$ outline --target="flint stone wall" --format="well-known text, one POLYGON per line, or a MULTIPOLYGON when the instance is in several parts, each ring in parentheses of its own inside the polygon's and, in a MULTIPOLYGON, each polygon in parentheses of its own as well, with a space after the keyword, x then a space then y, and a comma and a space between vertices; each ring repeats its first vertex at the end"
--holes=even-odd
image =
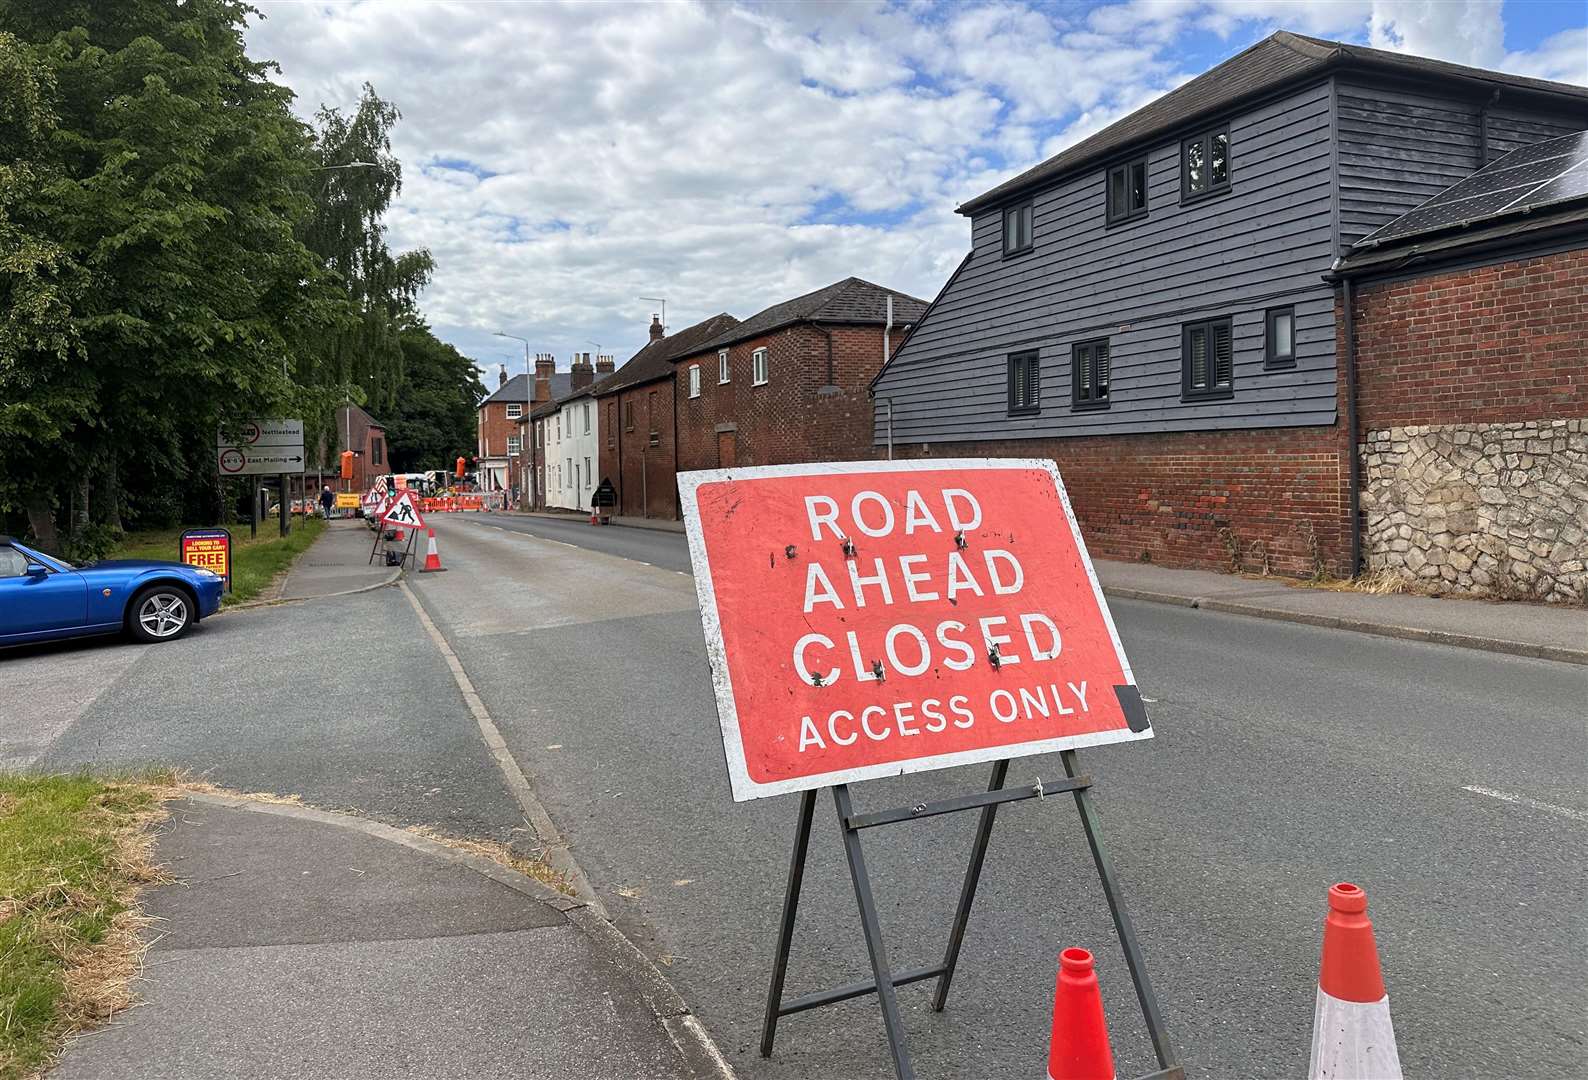
POLYGON ((1402 426, 1368 431, 1360 448, 1363 460, 1364 557, 1369 571, 1388 571, 1434 591, 1553 602, 1581 602, 1588 593, 1585 541, 1588 536, 1588 419, 1543 419, 1508 423, 1402 426))

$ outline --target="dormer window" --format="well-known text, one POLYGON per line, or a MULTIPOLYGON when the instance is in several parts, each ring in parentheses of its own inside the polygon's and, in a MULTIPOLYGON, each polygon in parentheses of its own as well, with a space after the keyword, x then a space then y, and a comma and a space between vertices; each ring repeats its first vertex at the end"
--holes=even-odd
POLYGON ((1145 157, 1109 168, 1107 176, 1106 219, 1110 225, 1145 216, 1148 208, 1147 181, 1147 161, 1145 157))
POLYGON ((1031 250, 1033 242, 1033 204, 1029 201, 1006 208, 1003 212, 1003 251, 1005 256, 1018 254, 1031 250))
POLYGON ((1205 132, 1182 143, 1182 201, 1190 201, 1229 190, 1230 186, 1229 128, 1224 127, 1205 132))

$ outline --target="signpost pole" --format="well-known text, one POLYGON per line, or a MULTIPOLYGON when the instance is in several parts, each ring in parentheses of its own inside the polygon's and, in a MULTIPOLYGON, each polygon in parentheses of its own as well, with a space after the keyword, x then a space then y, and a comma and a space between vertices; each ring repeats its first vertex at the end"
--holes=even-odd
POLYGON ((278 475, 278 483, 280 491, 280 499, 278 509, 278 528, 280 537, 286 537, 290 531, 290 491, 288 475, 284 473, 278 475))
POLYGON ((261 488, 257 481, 252 481, 250 485, 251 508, 250 531, 251 540, 257 539, 259 526, 261 518, 261 488))

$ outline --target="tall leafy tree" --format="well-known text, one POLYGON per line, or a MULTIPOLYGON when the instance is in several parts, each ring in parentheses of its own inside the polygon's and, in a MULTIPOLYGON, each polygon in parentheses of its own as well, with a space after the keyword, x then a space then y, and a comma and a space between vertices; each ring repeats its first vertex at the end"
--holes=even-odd
POLYGON ((404 358, 405 376, 401 392, 383 417, 394 471, 409 472, 451 468, 458 456, 472 455, 476 442, 478 402, 486 395, 474 362, 450 345, 438 339, 424 323, 412 320, 399 331, 404 358))
MULTIPOLYGON (((89 417, 60 406, 55 427, 35 426, 42 445, 0 446, 0 473, 22 477, 16 486, 39 490, 68 463, 70 482, 56 485, 53 502, 72 508, 74 527, 86 515, 94 489, 103 520, 117 525, 125 501, 173 502, 177 513, 212 499, 210 434, 223 424, 300 405, 302 389, 290 378, 295 354, 341 311, 344 299, 326 287, 322 264, 296 234, 310 207, 307 193, 314 165, 309 131, 289 113, 290 93, 245 54, 242 32, 247 6, 232 0, 120 0, 0 0, 0 22, 15 35, 23 64, 42 69, 35 81, 54 120, 35 149, 34 182, 18 186, 11 217, 34 222, 60 255, 57 265, 82 267, 88 285, 70 298, 69 328, 94 399, 89 417)), ((22 362, 35 363, 49 351, 33 348, 22 362)))
POLYGON ((372 86, 365 84, 359 103, 349 113, 330 106, 319 110, 314 144, 313 209, 300 232, 305 241, 343 285, 353 309, 326 341, 313 370, 299 372, 305 383, 355 386, 372 412, 384 417, 396 402, 404 377, 403 326, 415 317, 417 297, 430 279, 434 262, 426 249, 394 253, 388 248, 383 218, 402 183, 401 163, 391 154, 390 131, 400 118, 399 109, 379 97, 372 86))

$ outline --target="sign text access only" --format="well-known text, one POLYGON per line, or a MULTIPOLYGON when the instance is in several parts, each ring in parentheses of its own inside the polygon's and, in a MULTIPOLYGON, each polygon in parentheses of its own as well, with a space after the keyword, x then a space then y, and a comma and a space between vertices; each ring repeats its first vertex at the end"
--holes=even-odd
POLYGON ((742 800, 889 775, 1150 737, 1150 727, 1055 466, 1043 460, 945 459, 932 461, 839 463, 718 470, 683 474, 680 484, 734 798, 742 800))

